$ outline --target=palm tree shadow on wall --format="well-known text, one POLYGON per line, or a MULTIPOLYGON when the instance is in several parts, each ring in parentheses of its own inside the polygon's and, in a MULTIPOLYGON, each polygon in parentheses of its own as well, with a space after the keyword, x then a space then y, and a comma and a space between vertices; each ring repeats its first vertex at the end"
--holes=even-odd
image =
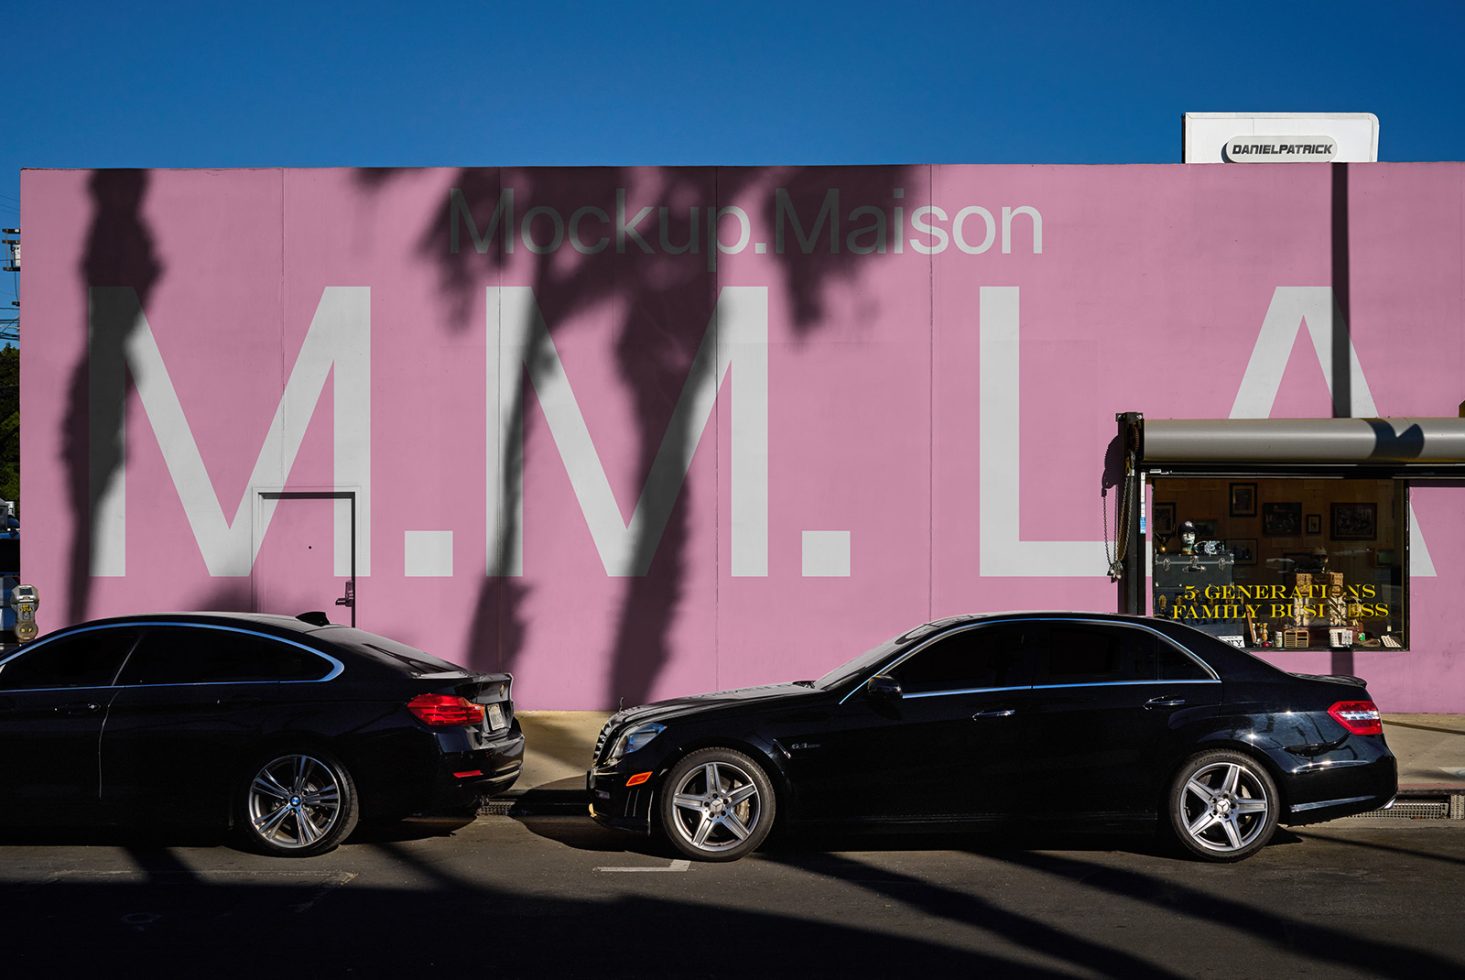
POLYGON ((72 517, 72 539, 67 577, 67 623, 86 620, 91 600, 93 562, 99 533, 93 522, 97 495, 115 479, 123 479, 124 449, 119 428, 104 423, 123 419, 126 388, 120 385, 93 386, 91 382, 91 365, 122 365, 137 321, 121 322, 109 317, 90 324, 90 288, 121 285, 135 290, 143 311, 165 270, 154 248, 154 238, 142 211, 151 176, 147 170, 99 170, 92 173, 88 185, 92 217, 78 274, 83 309, 82 336, 87 339, 68 384, 68 408, 61 434, 61 454, 72 517), (94 396, 107 399, 106 404, 93 404, 94 396), (92 417, 103 422, 93 432, 92 417))
MULTIPOLYGON (((98 535, 93 519, 97 495, 123 473, 124 451, 119 430, 103 423, 123 418, 126 386, 93 386, 90 365, 123 365, 137 320, 89 322, 91 287, 132 287, 144 311, 165 271, 143 210, 152 176, 147 170, 98 170, 87 182, 92 216, 78 273, 82 304, 82 335, 89 338, 71 373, 60 445, 73 527, 67 578, 67 622, 83 621, 91 608, 98 535), (92 404, 98 390, 108 403, 92 404)), ((702 433, 695 419, 670 429, 675 406, 717 299, 718 278, 702 254, 688 256, 659 247, 609 271, 596 257, 562 250, 534 257, 529 284, 552 335, 561 335, 574 315, 600 306, 617 310, 616 369, 630 392, 636 415, 637 474, 644 478, 663 441, 689 452, 702 433)), ((914 180, 911 166, 854 168, 656 168, 663 185, 653 194, 638 194, 638 207, 667 208, 666 239, 679 248, 706 231, 706 209, 755 196, 764 229, 776 226, 780 207, 792 201, 806 225, 832 189, 840 193, 839 212, 863 205, 892 208, 893 190, 914 180), (704 225, 699 229, 688 202, 701 209, 704 225)), ((683 593, 690 530, 687 498, 678 475, 644 489, 648 509, 667 508, 670 517, 660 531, 647 521, 631 549, 633 565, 650 571, 628 578, 615 633, 606 703, 644 701, 671 657, 669 636, 683 593)), ((519 215, 538 204, 568 198, 592 204, 635 182, 636 173, 624 168, 534 168, 518 170, 463 168, 452 179, 467 201, 496 201, 502 177, 513 181, 519 215)), ((779 267, 796 337, 802 340, 829 324, 824 298, 832 280, 854 281, 862 264, 875 258, 831 246, 843 232, 826 229, 822 240, 810 249, 767 250, 779 267)), ((444 245, 448 201, 427 216, 415 248, 437 266, 449 331, 469 330, 488 274, 505 269, 502 249, 454 254, 444 245)), ((519 577, 487 577, 475 605, 466 659, 484 667, 494 655, 501 669, 517 669, 526 647, 528 588, 519 577)), ((524 427, 530 386, 543 379, 551 352, 541 335, 534 338, 517 379, 510 426, 524 427)), ((501 488, 507 515, 516 515, 523 460, 511 460, 501 488)), ((405 170, 357 170, 358 184, 369 190, 382 188, 405 170)), ((496 567, 502 567, 520 528, 510 527, 499 537, 496 567)), ((215 606, 247 608, 243 595, 226 588, 215 593, 215 606)), ((526 433, 526 454, 542 442, 526 433)))
MULTIPOLYGON (((862 204, 889 210, 899 202, 893 192, 915 178, 912 167, 852 168, 655 168, 661 184, 650 194, 637 187, 630 210, 651 206, 653 232, 664 237, 647 255, 630 246, 630 256, 580 254, 568 248, 534 256, 528 282, 551 335, 561 337, 575 315, 596 308, 616 310, 615 365, 635 407, 636 475, 644 482, 664 441, 688 455, 701 435, 700 421, 686 414, 672 429, 675 407, 717 301, 719 278, 706 253, 690 255, 684 246, 698 236, 707 244, 707 206, 721 207, 755 194, 763 230, 775 228, 780 207, 794 206, 807 227, 833 188, 843 214, 862 204)), ((690 536, 688 501, 679 473, 644 488, 646 510, 670 514, 663 529, 646 520, 631 547, 632 565, 648 572, 628 577, 617 617, 605 703, 645 701, 671 658, 670 634, 684 593, 690 536)), ((636 186, 639 174, 627 168, 462 168, 451 179, 483 229, 504 185, 515 188, 515 215, 525 215, 535 206, 609 204, 617 189, 636 186)), ((485 286, 507 266, 501 241, 481 255, 466 246, 454 255, 446 245, 451 203, 446 195, 417 236, 417 252, 436 266, 449 331, 470 330, 485 286)), ((830 245, 844 232, 825 228, 814 248, 767 249, 778 265, 793 314, 794 335, 802 340, 829 324, 824 298, 831 280, 854 280, 862 264, 877 258, 830 245)), ((466 658, 472 665, 512 671, 521 668, 529 626, 525 619, 529 587, 518 577, 487 577, 475 604, 466 658)), ((533 332, 523 371, 517 372, 508 431, 524 431, 529 392, 544 379, 552 354, 544 337, 533 332)), ((512 522, 520 511, 524 460, 510 458, 505 468, 501 512, 512 522)), ((513 525, 500 529, 492 567, 503 568, 522 529, 513 525)), ((359 170, 358 183, 369 191, 382 188, 403 170, 359 170)), ((533 432, 524 432, 525 457, 545 442, 533 432)), ((634 500, 619 499, 623 517, 634 500)))

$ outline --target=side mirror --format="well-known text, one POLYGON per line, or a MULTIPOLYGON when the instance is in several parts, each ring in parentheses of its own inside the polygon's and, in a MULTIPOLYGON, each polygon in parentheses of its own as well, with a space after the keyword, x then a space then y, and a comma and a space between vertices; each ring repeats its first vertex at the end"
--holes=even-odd
POLYGON ((870 678, 866 685, 866 692, 870 697, 880 700, 900 700, 904 696, 901 686, 897 680, 889 675, 879 674, 870 678))

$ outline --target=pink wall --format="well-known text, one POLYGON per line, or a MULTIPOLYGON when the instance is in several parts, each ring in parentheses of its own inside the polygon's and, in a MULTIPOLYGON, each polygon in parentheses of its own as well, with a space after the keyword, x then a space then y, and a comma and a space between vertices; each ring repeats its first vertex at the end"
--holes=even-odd
MULTIPOLYGON (((1099 484, 1116 411, 1159 417, 1228 417, 1278 289, 1332 285, 1332 171, 1325 165, 1234 166, 148 171, 26 171, 21 182, 26 225, 23 487, 25 577, 40 586, 42 629, 97 616, 155 609, 327 607, 342 583, 332 567, 332 504, 281 503, 266 528, 257 489, 354 487, 369 510, 370 573, 358 579, 360 625, 480 667, 512 669, 524 707, 593 708, 700 690, 810 676, 917 621, 958 612, 1027 608, 1113 609, 1114 589, 1104 575, 1099 484), (536 353, 530 394, 503 399, 525 407, 522 525, 510 506, 500 524, 522 536, 522 575, 487 541, 497 505, 498 359, 517 357, 520 340, 536 353), (481 255, 461 214, 453 253, 451 189, 459 188, 481 236, 509 190, 516 224, 506 250, 503 219, 481 255), (805 540, 805 531, 848 532, 848 575, 804 575, 806 560, 841 562, 840 535, 805 540), (130 363, 121 442, 106 380, 130 363), (838 250, 810 232, 824 204, 839 221, 838 250), (716 324, 704 372, 687 382, 710 322, 716 324), (664 442, 663 474, 632 513, 664 442), (721 380, 710 420, 695 396, 721 380), (535 305, 554 345, 535 347, 535 305), (87 364, 90 295, 94 364, 87 364)), ((1376 164, 1349 169, 1350 335, 1381 415, 1452 415, 1465 392, 1465 164, 1376 164)), ((1452 614, 1465 584, 1465 524, 1458 487, 1412 494, 1436 574, 1413 579, 1411 650, 1358 653, 1355 665, 1386 710, 1455 711, 1465 704, 1464 642, 1452 614)), ((1302 329, 1272 414, 1327 417, 1329 393, 1302 329)), ((1290 654, 1292 669, 1327 670, 1324 654, 1290 654)))

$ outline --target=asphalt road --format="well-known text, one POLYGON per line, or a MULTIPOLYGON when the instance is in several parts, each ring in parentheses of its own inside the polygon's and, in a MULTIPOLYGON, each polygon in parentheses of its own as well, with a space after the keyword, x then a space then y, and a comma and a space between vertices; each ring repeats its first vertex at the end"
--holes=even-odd
POLYGON ((1368 827, 1340 822, 1280 836, 1266 851, 1240 865, 1211 866, 1178 859, 1138 841, 1021 841, 966 838, 785 842, 735 865, 685 864, 652 844, 600 830, 582 818, 483 817, 467 827, 425 826, 363 838, 319 859, 281 861, 241 852, 217 840, 104 836, 0 837, 0 953, 9 976, 114 976, 140 969, 216 977, 638 976, 737 977, 941 970, 942 974, 1161 977, 1346 976, 1428 977, 1465 974, 1465 826, 1368 827))

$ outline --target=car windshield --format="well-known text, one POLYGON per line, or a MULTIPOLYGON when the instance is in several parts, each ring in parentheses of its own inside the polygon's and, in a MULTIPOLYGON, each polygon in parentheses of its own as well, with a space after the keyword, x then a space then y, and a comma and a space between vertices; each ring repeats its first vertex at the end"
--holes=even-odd
POLYGON ((816 680, 814 686, 819 689, 826 690, 839 686, 871 670, 889 658, 901 648, 900 637, 881 644, 840 665, 816 680))
POLYGON ((814 682, 815 687, 825 690, 839 686, 871 671, 911 645, 955 623, 967 621, 971 618, 958 616, 934 621, 920 625, 861 654, 827 673, 814 682))

